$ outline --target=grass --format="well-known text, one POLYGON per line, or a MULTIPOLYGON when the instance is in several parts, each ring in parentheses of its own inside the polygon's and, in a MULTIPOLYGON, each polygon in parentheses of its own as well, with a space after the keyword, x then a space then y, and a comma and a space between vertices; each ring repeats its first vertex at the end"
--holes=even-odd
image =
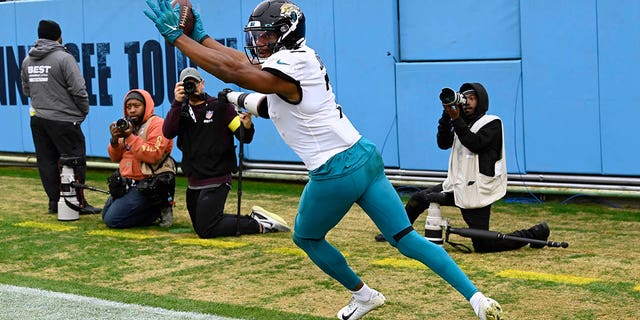
MULTIPOLYGON (((179 177, 177 183, 175 216, 176 222, 169 230, 156 227, 115 230, 106 228, 98 215, 83 216, 76 222, 58 222, 56 216, 47 214, 47 201, 35 168, 0 167, 0 190, 4 196, 0 206, 0 283, 32 287, 184 311, 202 312, 247 319, 330 319, 349 299, 348 292, 318 269, 292 242, 290 233, 245 236, 208 240, 198 239, 191 227, 184 200, 185 178, 179 177)), ((489 254, 464 254, 447 245, 446 250, 483 292, 501 302, 509 319, 637 319, 640 299, 640 256, 637 245, 640 234, 640 214, 634 205, 617 208, 591 203, 562 204, 557 201, 547 201, 543 204, 496 204, 493 210, 492 229, 505 232, 528 227, 544 219, 552 227, 551 240, 569 242, 569 248, 522 249, 508 252, 489 254)), ((356 205, 336 228, 329 233, 328 239, 345 254, 350 264, 367 283, 385 294, 389 303, 369 315, 366 319, 433 319, 474 319, 473 311, 463 298, 430 270, 405 258, 387 244, 373 242, 375 227, 356 205)), ((243 183, 242 212, 249 213, 251 205, 259 205, 278 213, 292 224, 303 185, 245 179, 243 183)), ((90 171, 86 184, 105 189, 108 171, 90 171)), ((465 226, 457 209, 444 207, 443 213, 456 228, 465 226)), ((88 201, 96 206, 104 204, 107 195, 87 190, 88 201)), ((227 212, 236 213, 237 198, 235 189, 228 195, 227 212)), ((470 246, 470 240, 453 235, 453 240, 470 246)), ((424 226, 424 215, 413 226, 419 230, 424 226)))

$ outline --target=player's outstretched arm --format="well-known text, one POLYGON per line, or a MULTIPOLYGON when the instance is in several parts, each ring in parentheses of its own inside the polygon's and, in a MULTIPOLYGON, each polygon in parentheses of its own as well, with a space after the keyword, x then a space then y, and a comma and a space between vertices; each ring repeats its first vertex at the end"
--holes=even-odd
POLYGON ((157 0, 157 5, 151 0, 145 0, 151 11, 145 10, 145 15, 153 22, 160 33, 172 44, 199 66, 209 73, 221 80, 228 83, 234 83, 243 88, 266 94, 277 93, 287 98, 291 101, 299 101, 300 95, 298 88, 294 83, 262 70, 259 66, 251 64, 245 54, 232 48, 227 47, 208 37, 204 41, 204 46, 184 34, 178 27, 178 19, 170 4, 170 0, 157 0))

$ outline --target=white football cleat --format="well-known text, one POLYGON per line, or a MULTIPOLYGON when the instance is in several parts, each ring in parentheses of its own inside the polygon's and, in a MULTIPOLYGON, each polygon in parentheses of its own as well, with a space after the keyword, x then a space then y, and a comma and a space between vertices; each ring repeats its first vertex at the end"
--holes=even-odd
POLYGON ((486 302, 485 300, 480 307, 480 310, 478 316, 481 320, 500 320, 502 313, 502 309, 499 303, 493 299, 489 298, 486 298, 486 302))
POLYGON ((373 292, 371 298, 367 301, 360 301, 352 297, 348 305, 342 308, 337 314, 337 318, 343 320, 354 320, 362 318, 366 314, 376 308, 382 306, 385 302, 386 298, 379 292, 372 289, 373 292))

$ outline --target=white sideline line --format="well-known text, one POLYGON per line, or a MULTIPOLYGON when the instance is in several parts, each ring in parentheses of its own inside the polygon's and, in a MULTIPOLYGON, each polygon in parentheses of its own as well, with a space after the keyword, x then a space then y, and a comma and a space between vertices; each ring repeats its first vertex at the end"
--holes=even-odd
POLYGON ((78 320, 82 319, 101 320, 127 319, 148 320, 241 320, 191 312, 181 312, 160 308, 111 301, 77 295, 23 287, 0 284, 0 320, 29 320, 33 319, 44 320, 78 320))

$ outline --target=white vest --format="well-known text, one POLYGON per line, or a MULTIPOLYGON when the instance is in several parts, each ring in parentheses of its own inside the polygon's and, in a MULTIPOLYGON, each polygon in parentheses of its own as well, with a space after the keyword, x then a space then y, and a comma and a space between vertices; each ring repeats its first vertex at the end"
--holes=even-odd
MULTIPOLYGON (((448 173, 447 177, 443 183, 443 190, 446 192, 454 192, 455 203, 457 207, 469 209, 484 207, 500 199, 506 194, 507 186, 507 173, 505 157, 504 138, 504 130, 502 130, 502 144, 501 159, 495 162, 495 176, 492 177, 481 174, 479 168, 479 156, 466 148, 460 141, 457 135, 455 134, 449 161, 448 173)), ((492 115, 484 115, 473 124, 469 131, 476 133, 485 125, 490 122, 500 118, 492 115)))

